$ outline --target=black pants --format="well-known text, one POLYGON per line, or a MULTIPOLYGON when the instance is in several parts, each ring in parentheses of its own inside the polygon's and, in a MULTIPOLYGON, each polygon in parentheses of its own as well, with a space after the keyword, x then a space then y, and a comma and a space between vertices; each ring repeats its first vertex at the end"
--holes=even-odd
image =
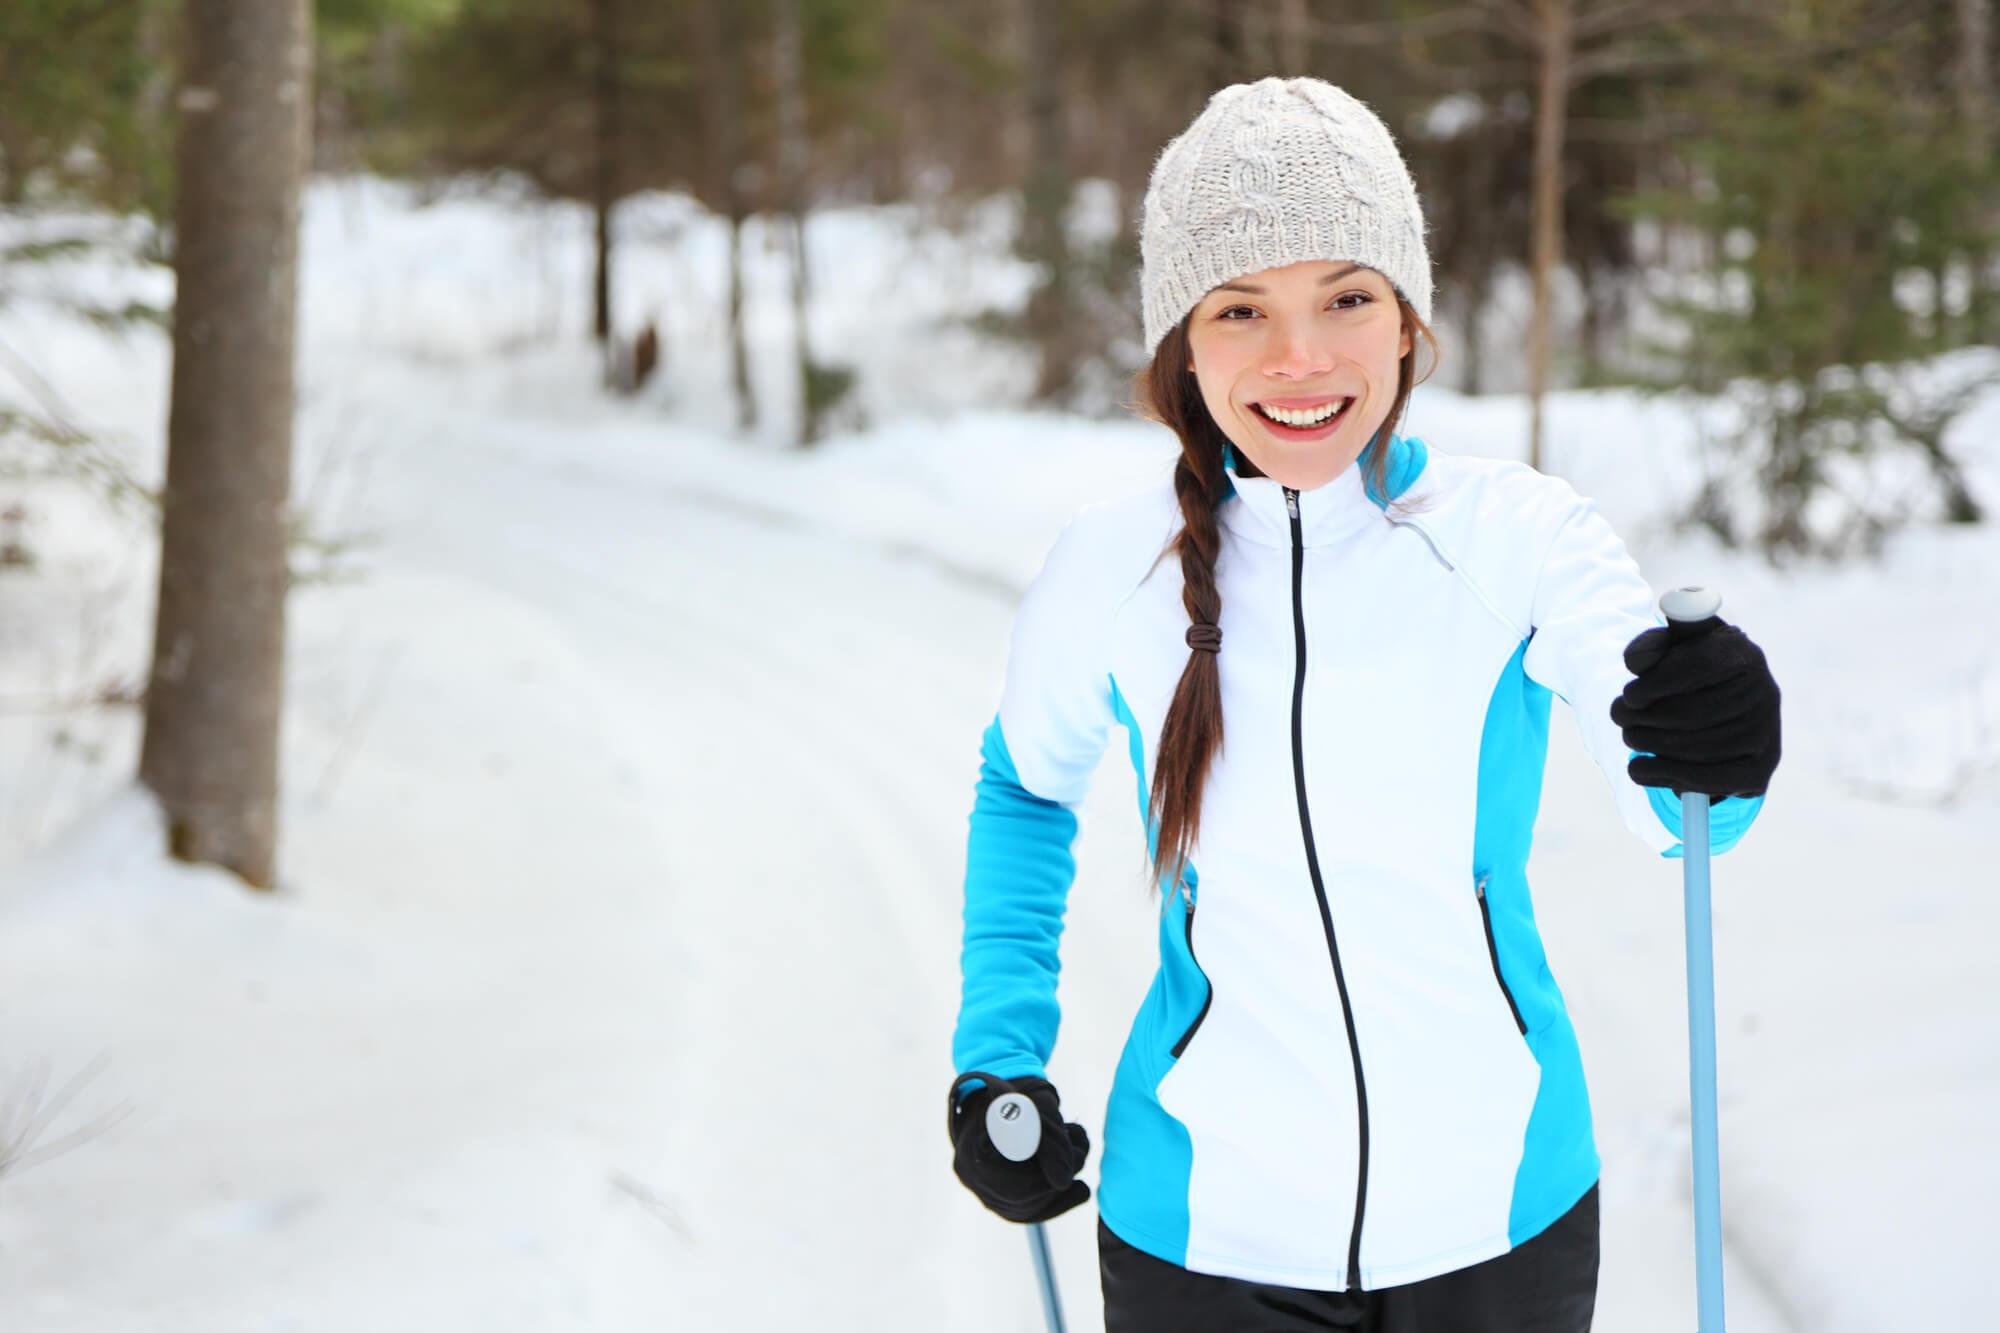
POLYGON ((1562 1218, 1514 1250, 1473 1266, 1409 1284, 1356 1293, 1305 1290, 1192 1272, 1131 1247, 1098 1221, 1098 1235, 1106 1333, 1303 1333, 1307 1330, 1359 1330, 1363 1333, 1587 1333, 1592 1322, 1599 1261, 1598 1189, 1595 1184, 1562 1218))

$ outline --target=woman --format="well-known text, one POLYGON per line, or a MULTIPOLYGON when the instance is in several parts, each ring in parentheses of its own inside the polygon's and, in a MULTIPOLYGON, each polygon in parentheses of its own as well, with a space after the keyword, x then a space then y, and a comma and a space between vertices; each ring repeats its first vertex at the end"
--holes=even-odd
POLYGON ((1099 1246, 1109 1331, 1365 1328, 1387 1333, 1571 1333, 1590 1325, 1597 1271, 1596 1158, 1577 1042, 1535 929, 1526 871, 1554 693, 1568 702, 1632 832, 1666 856, 1679 855, 1679 792, 1712 795, 1712 852, 1730 848, 1753 820, 1779 756, 1779 692, 1756 645, 1718 618, 1669 640, 1639 569, 1589 499, 1521 463, 1449 454, 1396 434, 1429 333, 1431 279, 1416 191, 1386 127, 1364 104, 1320 80, 1270 78, 1221 90, 1154 166, 1143 217, 1144 405, 1183 445, 1170 485, 1080 512, 1059 537, 1017 615, 999 713, 987 731, 968 844, 962 998, 949 1107, 958 1176, 990 1209, 1016 1222, 1048 1219, 1087 1199, 1085 1130, 1064 1122, 1044 1067, 1055 1042, 1057 954, 1078 806, 1115 723, 1125 727, 1161 893, 1160 965, 1113 1078, 1099 1191, 1099 1246), (985 1139, 984 1106, 1007 1089, 1033 1097, 1049 1130, 1035 1159, 1010 1163, 985 1139))

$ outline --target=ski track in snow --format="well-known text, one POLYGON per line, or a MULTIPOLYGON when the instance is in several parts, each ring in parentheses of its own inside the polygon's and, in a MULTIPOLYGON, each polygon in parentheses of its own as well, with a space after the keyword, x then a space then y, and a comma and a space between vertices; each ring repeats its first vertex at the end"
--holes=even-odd
MULTIPOLYGON (((863 615, 872 588, 896 607, 967 599, 944 577, 777 526, 770 515, 638 490, 526 457, 504 465, 435 448, 433 433, 421 463, 445 487, 477 470, 485 494, 480 529, 427 531, 412 554, 455 577, 478 579, 568 620, 583 655, 601 663, 634 727, 628 758, 663 798, 678 976, 662 1015, 663 1052, 677 1093, 664 1121, 664 1146, 638 1175, 672 1200, 687 1237, 667 1255, 686 1328, 777 1328, 817 1310, 815 1327, 981 1327, 980 1306, 1008 1302, 944 1267, 910 1268, 907 1256, 936 1249, 941 1229, 971 1239, 989 1227, 949 1174, 940 1095, 956 998, 957 872, 985 702, 976 686, 979 645, 958 659, 914 617, 863 615), (505 543, 484 523, 499 487, 507 490, 505 543), (697 752, 678 742, 691 716, 730 719, 726 727, 703 724, 697 752), (744 1261, 785 1274, 781 1281, 745 1284, 744 1261), (574 514, 588 529, 549 521, 574 514)), ((1005 634, 989 593, 979 614, 1005 634)))

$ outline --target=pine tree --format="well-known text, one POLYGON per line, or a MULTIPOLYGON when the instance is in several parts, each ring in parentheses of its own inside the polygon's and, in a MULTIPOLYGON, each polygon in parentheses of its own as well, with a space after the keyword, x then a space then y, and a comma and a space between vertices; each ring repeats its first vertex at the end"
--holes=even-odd
POLYGON ((1728 27, 1684 33, 1704 75, 1681 101, 1702 126, 1682 147, 1693 168, 1693 189, 1638 197, 1635 211, 1694 228, 1710 255, 1698 292, 1669 303, 1688 331, 1684 346, 1672 350, 1681 383, 1710 393, 1738 386, 1746 417, 1730 442, 1730 469, 1703 489, 1692 515, 1727 541, 1753 543, 1775 559, 1871 550, 1911 513, 1908 501, 1860 484, 1866 461, 1896 447, 1918 450, 1937 482, 1940 514, 1951 522, 1978 522, 1982 513, 1941 439, 1977 384, 1936 384, 1918 360, 1938 351, 1942 305, 1911 299, 1910 280, 1958 266, 1977 240, 1973 200, 1992 185, 1952 150, 1956 111, 1928 61, 1931 14, 1890 0, 1777 0, 1743 10, 1728 27))
MULTIPOLYGON (((143 265, 163 259, 161 222, 171 209, 171 145, 162 129, 170 87, 166 69, 172 32, 170 0, 99 0, 12 0, 0 8, 0 213, 21 222, 0 247, 0 309, 8 305, 33 266, 103 251, 143 265), (106 212, 91 218, 77 206, 97 205, 106 212)), ((32 348, 0 347, 0 478, 56 474, 73 478, 112 503, 144 503, 145 491, 119 458, 93 438, 38 370, 32 348)), ((105 302, 83 292, 64 292, 38 282, 41 303, 108 330, 166 323, 165 309, 140 299, 105 302)))

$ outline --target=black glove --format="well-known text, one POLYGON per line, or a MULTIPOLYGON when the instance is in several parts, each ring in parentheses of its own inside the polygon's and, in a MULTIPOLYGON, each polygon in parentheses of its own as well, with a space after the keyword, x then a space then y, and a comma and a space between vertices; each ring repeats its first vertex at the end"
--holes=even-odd
POLYGON ((1738 628, 1713 615, 1701 621, 1652 628, 1636 636, 1624 650, 1625 665, 1637 674, 1610 708, 1610 717, 1621 729, 1628 748, 1643 753, 1629 762, 1627 771, 1640 786, 1671 788, 1677 795, 1697 791, 1718 799, 1732 795, 1755 796, 1764 793, 1780 758, 1780 693, 1761 649, 1738 628))
POLYGON ((1075 1177, 1088 1155, 1089 1137, 1081 1124, 1063 1123, 1057 1091, 1045 1078, 1029 1076, 1008 1080, 973 1071, 955 1078, 948 1096, 948 1131, 955 1149, 954 1173, 990 1210, 1008 1220, 1021 1223, 1046 1221, 1088 1200, 1089 1185, 1075 1177), (1041 1116, 1042 1131, 1037 1154, 1019 1163, 1004 1157, 992 1143, 986 1130, 986 1111, 992 1100, 1011 1091, 1028 1096, 1041 1116), (960 1097, 959 1088, 972 1079, 983 1080, 985 1085, 960 1097))

